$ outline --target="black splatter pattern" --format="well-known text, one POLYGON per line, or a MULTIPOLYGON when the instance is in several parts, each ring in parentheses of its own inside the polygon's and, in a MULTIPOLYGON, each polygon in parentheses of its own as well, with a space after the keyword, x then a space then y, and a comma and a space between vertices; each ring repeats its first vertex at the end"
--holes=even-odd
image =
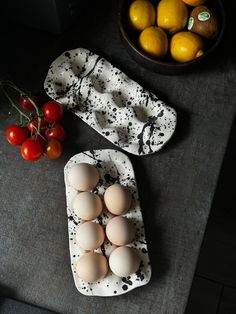
POLYGON ((146 90, 128 77, 121 71, 113 66, 103 58, 83 48, 79 48, 71 51, 67 51, 55 60, 50 67, 44 85, 46 93, 52 98, 65 105, 88 124, 114 144, 131 153, 139 155, 151 154, 161 149, 170 138, 174 132, 176 124, 176 114, 175 110, 167 106, 155 95, 146 90))
POLYGON ((72 215, 71 214, 68 218, 68 220, 72 221, 75 225, 79 225, 78 224, 72 215))
POLYGON ((133 281, 129 279, 132 277, 128 276, 127 278, 125 277, 122 278, 122 281, 127 284, 130 285, 134 284, 131 282, 133 281))
POLYGON ((140 281, 143 281, 145 277, 141 270, 140 269, 135 273, 137 277, 136 281, 137 280, 140 281))

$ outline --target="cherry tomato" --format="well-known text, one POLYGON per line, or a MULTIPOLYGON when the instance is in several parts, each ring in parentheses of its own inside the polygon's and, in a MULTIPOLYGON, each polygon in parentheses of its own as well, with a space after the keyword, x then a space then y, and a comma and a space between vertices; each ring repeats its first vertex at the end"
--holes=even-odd
POLYGON ((62 124, 57 123, 56 124, 52 126, 52 128, 46 130, 45 133, 46 138, 50 140, 51 139, 55 139, 61 141, 62 141, 66 138, 65 137, 66 134, 64 128, 60 125, 62 124))
POLYGON ((60 157, 62 153, 62 147, 61 143, 57 140, 55 139, 50 139, 46 145, 45 154, 49 159, 56 159, 60 157))
POLYGON ((63 115, 63 108, 60 104, 55 101, 50 101, 46 103, 45 103, 43 107, 44 117, 45 115, 45 120, 49 122, 50 123, 52 123, 60 121, 63 115))
POLYGON ((45 151, 45 147, 47 143, 46 139, 45 139, 41 136, 37 134, 36 134, 31 137, 31 138, 40 143, 42 150, 43 153, 45 151))
MULTIPOLYGON (((33 133, 37 133, 38 125, 38 120, 37 118, 33 120, 34 121, 29 122, 27 126, 29 130, 33 133)), ((40 129, 40 133, 43 133, 46 129, 48 125, 48 123, 42 118, 41 117, 40 129)))
POLYGON ((6 137, 8 141, 11 145, 21 145, 29 136, 29 132, 27 128, 18 126, 19 125, 12 125, 8 127, 6 131, 6 137))
POLYGON ((37 105, 38 101, 38 98, 35 96, 30 96, 30 97, 26 95, 21 95, 19 98, 19 104, 26 110, 33 110, 34 108, 33 104, 30 102, 29 98, 33 100, 37 105))
POLYGON ((26 160, 35 161, 33 160, 38 160, 41 156, 43 152, 41 145, 39 141, 34 139, 35 138, 29 138, 23 143, 21 147, 21 151, 22 157, 26 160))

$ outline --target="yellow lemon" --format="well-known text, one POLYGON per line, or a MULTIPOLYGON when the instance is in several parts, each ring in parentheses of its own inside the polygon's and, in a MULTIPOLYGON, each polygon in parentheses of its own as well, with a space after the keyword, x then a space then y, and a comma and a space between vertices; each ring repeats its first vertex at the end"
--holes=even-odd
POLYGON ((143 0, 135 0, 131 5, 129 9, 129 19, 133 27, 138 30, 142 30, 146 28, 155 24, 155 11, 153 6, 149 1, 143 0))
POLYGON ((168 48, 168 39, 166 34, 165 31, 160 28, 155 26, 151 26, 143 30, 139 37, 139 43, 141 47, 145 52, 154 57, 160 58, 164 58, 167 52, 168 48))
POLYGON ((199 6, 206 2, 206 0, 182 0, 182 1, 191 6, 199 6))
POLYGON ((187 22, 188 16, 188 11, 187 7, 183 1, 181 0, 161 0, 158 5, 157 8, 157 25, 167 31, 168 33, 173 34, 183 29, 185 26, 187 22))
POLYGON ((192 60, 204 54, 203 50, 204 46, 203 40, 202 39, 199 35, 189 32, 179 32, 174 35, 171 40, 170 45, 170 49, 171 55, 173 59, 179 62, 187 62, 192 60))

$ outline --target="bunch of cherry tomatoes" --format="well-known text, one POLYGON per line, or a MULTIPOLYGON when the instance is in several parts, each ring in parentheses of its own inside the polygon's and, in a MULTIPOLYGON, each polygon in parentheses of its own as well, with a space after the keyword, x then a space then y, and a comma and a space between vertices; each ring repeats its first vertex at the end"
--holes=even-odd
POLYGON ((46 156, 50 159, 56 159, 60 157, 63 149, 61 143, 65 138, 66 134, 64 128, 59 122, 63 116, 63 107, 55 101, 49 101, 44 104, 41 111, 38 106, 38 100, 36 96, 30 96, 24 93, 13 84, 9 85, 20 94, 17 103, 13 101, 9 94, 4 91, 6 96, 13 107, 17 110, 20 115, 21 123, 12 125, 9 126, 6 131, 6 138, 11 145, 16 145, 21 146, 21 155, 26 160, 34 161, 40 159, 41 156, 46 156))

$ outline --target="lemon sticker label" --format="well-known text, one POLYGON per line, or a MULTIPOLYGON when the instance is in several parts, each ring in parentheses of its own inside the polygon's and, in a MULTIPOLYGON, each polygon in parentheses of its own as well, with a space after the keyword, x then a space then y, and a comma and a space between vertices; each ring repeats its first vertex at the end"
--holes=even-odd
POLYGON ((206 21, 210 19, 210 13, 205 11, 204 11, 198 14, 198 20, 201 21, 206 21))
POLYGON ((188 21, 188 27, 187 25, 188 30, 191 30, 193 26, 194 22, 194 18, 192 17, 190 17, 188 21))

